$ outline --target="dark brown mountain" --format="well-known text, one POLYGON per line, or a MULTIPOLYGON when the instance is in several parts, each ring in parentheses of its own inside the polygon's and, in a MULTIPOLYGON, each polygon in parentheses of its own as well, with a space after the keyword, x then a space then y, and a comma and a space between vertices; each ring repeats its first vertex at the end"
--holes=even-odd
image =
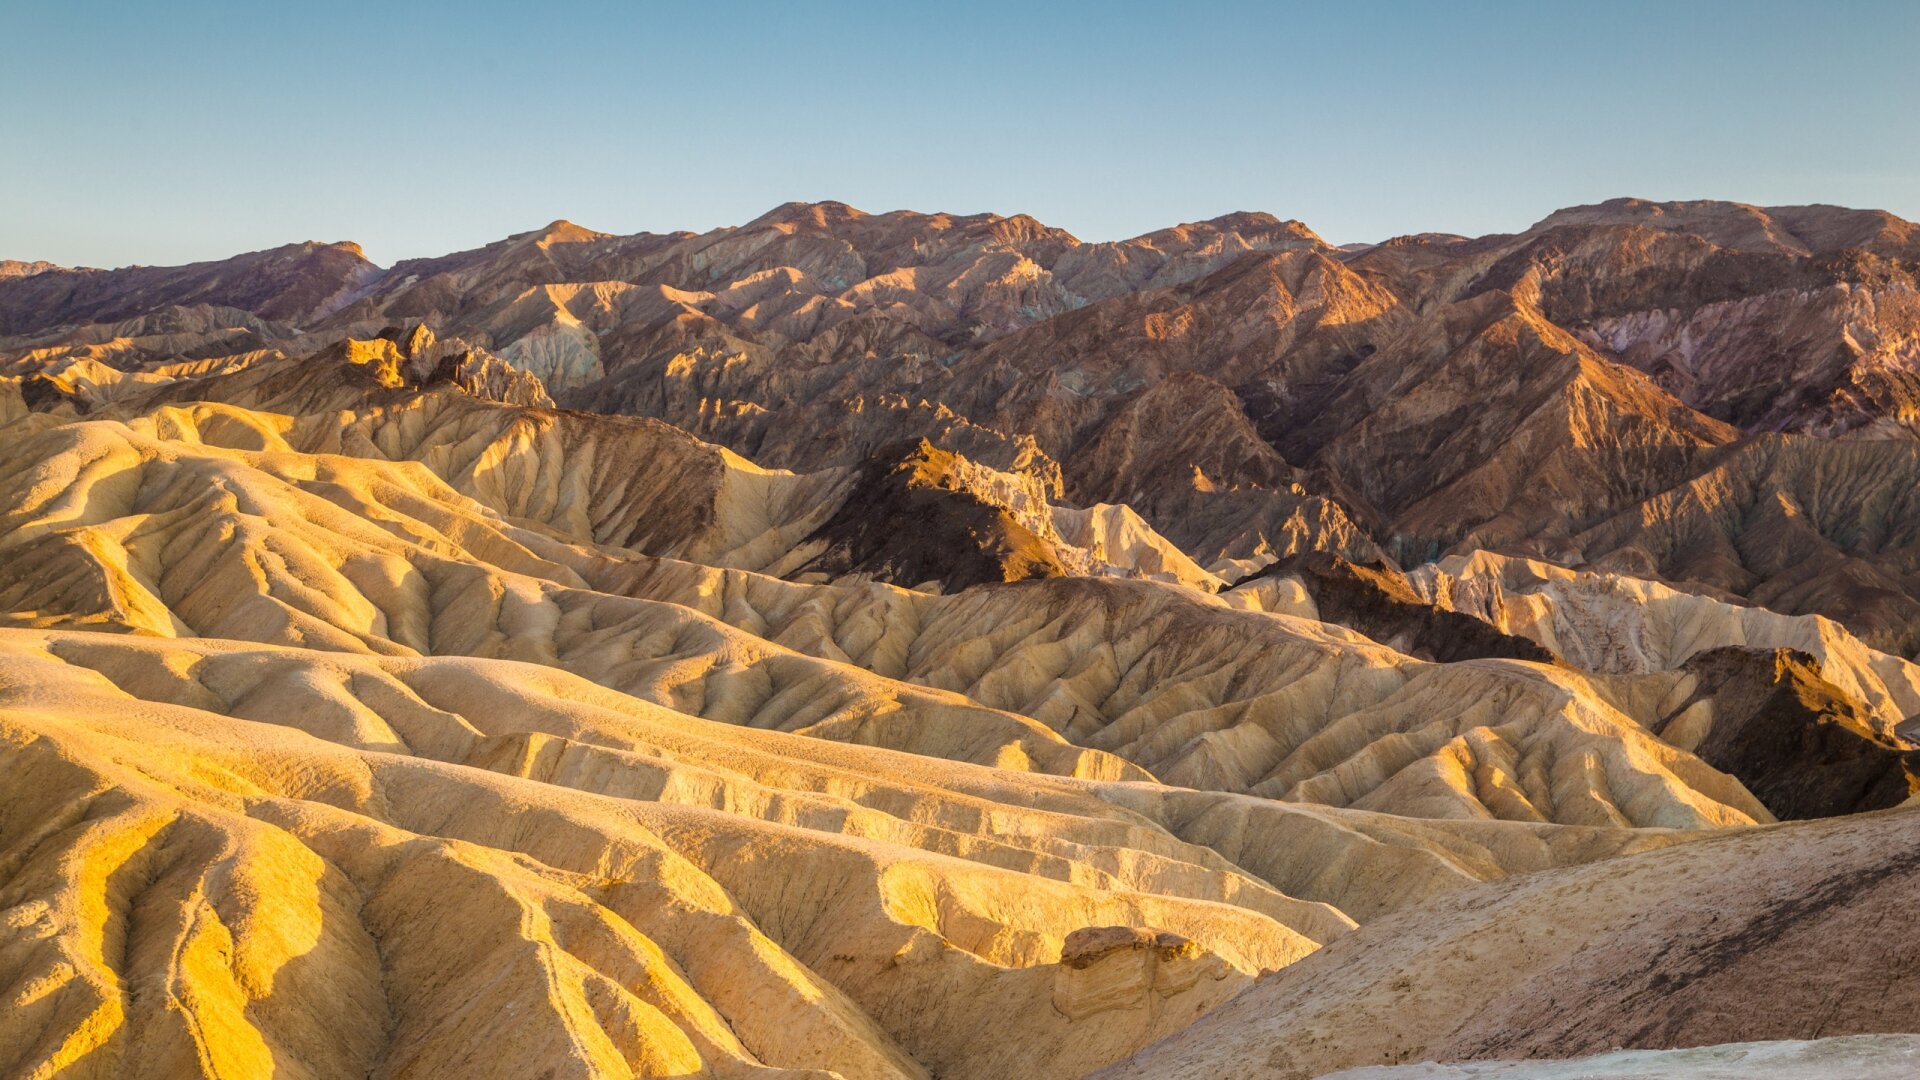
POLYGON ((30 335, 60 327, 125 320, 169 307, 202 304, 239 309, 262 318, 304 324, 329 314, 380 277, 380 269, 365 259, 357 244, 306 242, 211 262, 175 267, 136 266, 113 270, 55 268, 24 276, 0 275, 0 335, 30 335))
POLYGON ((0 282, 0 360, 15 378, 42 371, 98 398, 101 372, 60 373, 81 359, 126 372, 312 352, 331 341, 422 321, 536 376, 569 407, 658 418, 775 467, 863 469, 881 451, 923 439, 989 468, 1032 476, 1055 502, 1127 504, 1191 555, 1232 578, 1286 553, 1318 549, 1409 564, 1476 547, 1625 569, 1721 595, 1848 620, 1877 644, 1912 652, 1920 592, 1897 539, 1919 524, 1895 495, 1802 527, 1768 507, 1799 505, 1833 453, 1890 461, 1863 474, 1893 479, 1920 412, 1916 226, 1878 211, 1617 200, 1558 212, 1522 233, 1472 239, 1428 233, 1342 251, 1298 223, 1247 212, 1094 245, 1020 215, 868 214, 840 203, 788 204, 741 226, 706 232, 610 236, 563 221, 474 250, 373 270, 349 246, 300 246, 187 268, 41 272, 0 282), (1751 442, 1776 430, 1816 437, 1806 444, 1751 442), (1694 507, 1719 476, 1737 493, 1694 507), (1821 450, 1838 437, 1867 449, 1821 450))

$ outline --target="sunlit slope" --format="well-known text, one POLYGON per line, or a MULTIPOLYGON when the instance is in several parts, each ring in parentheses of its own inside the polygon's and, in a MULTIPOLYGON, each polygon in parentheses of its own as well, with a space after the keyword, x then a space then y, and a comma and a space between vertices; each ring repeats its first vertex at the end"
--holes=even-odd
POLYGON ((1114 752, 1173 784, 1420 816, 1548 821, 1594 825, 1707 825, 1768 819, 1743 791, 1649 735, 1640 718, 1655 718, 1680 679, 1671 673, 1597 683, 1579 673, 1515 661, 1424 664, 1337 627, 1288 617, 1230 610, 1155 584, 1075 580, 983 586, 952 597, 926 597, 867 588, 792 585, 747 575, 654 561, 620 587, 694 606, 818 654, 835 656, 908 681, 956 690, 976 701, 1032 717, 1081 745, 1114 752), (874 624, 915 629, 881 636, 874 647, 874 624))
POLYGON ((112 628, 165 636, 207 636, 357 653, 503 658, 558 666, 614 689, 700 716, 972 761, 1082 776, 1159 778, 1173 784, 1428 817, 1491 818, 1603 826, 1701 827, 1770 819, 1737 782, 1651 736, 1647 727, 1677 676, 1599 687, 1580 674, 1510 660, 1426 665, 1335 627, 1221 606, 1190 590, 1106 579, 1035 582, 933 596, 873 585, 808 585, 579 544, 532 520, 512 521, 459 493, 422 462, 210 446, 273 420, 225 406, 210 416, 163 408, 151 417, 58 424, 32 416, 11 427, 0 485, 0 602, 16 625, 112 628))
POLYGON ((10 928, 0 979, 15 1006, 0 1022, 0 1068, 9 1076, 497 1076, 758 1075, 760 1066, 863 1076, 1076 1076, 1176 1030, 1249 983, 1349 931, 1354 920, 1328 901, 1351 903, 1362 919, 1487 878, 1689 839, 1687 834, 1477 822, 1421 822, 1233 796, 1002 771, 704 721, 626 697, 549 668, 496 660, 393 658, 228 642, 0 629, 0 762, 11 782, 0 793, 0 905, 10 928), (1097 927, 1137 928, 1153 945, 1097 927))
POLYGON ((385 659, 212 643, 4 630, 0 728, 9 781, 0 800, 1 899, 11 931, 0 969, 14 1007, 1 1023, 5 1075, 534 1075, 751 1075, 758 1064, 855 1076, 998 1075, 996 1063, 1069 1076, 1184 1022, 1245 984, 1248 974, 1286 965, 1351 924, 1329 906, 1295 900, 1078 786, 700 721, 603 690, 559 671, 495 661, 385 659), (1072 930, 1101 925, 1149 926, 1195 942, 1144 986, 1110 970, 1087 1002, 1055 962, 1072 930), (980 1030, 996 1031, 1000 1049, 977 1045, 980 1030))
POLYGON ((1899 1046, 1834 1046, 1830 1036, 1911 1027, 1917 940, 1903 929, 1920 770, 1920 483, 1916 226, 1874 211, 1623 200, 1560 212, 1512 237, 1417 236, 1334 249, 1299 224, 1247 213, 1096 245, 1022 217, 863 213, 840 203, 796 204, 709 234, 611 236, 565 223, 383 272, 348 245, 300 245, 200 266, 99 271, 0 263, 0 1072, 0 1077, 1087 1076, 1294 1077, 1436 1057, 1485 1062, 1645 1050, 1592 1067, 1691 1074, 1705 1044, 1800 1038, 1791 1048, 1714 1050, 1758 1063, 1886 1066, 1899 1046))
POLYGON ((498 385, 453 385, 434 379, 437 358, 461 343, 437 341, 422 327, 399 339, 347 340, 303 359, 262 362, 247 369, 181 381, 127 402, 107 415, 150 421, 159 436, 244 449, 326 453, 399 462, 416 461, 458 490, 510 518, 536 520, 572 539, 759 569, 799 559, 792 550, 834 510, 849 479, 837 470, 808 475, 762 470, 738 456, 656 421, 505 405, 498 385))
MULTIPOLYGON (((424 464, 456 489, 510 518, 536 521, 572 539, 787 576, 862 571, 902 584, 960 588, 979 577, 997 581, 1020 575, 980 532, 1018 532, 1055 573, 1152 577, 1212 591, 1222 584, 1123 505, 1079 510, 1052 504, 1053 490, 1029 472, 1004 472, 911 439, 875 448, 860 469, 829 469, 807 475, 766 469, 657 421, 551 409, 537 381, 493 356, 417 327, 372 340, 341 342, 301 359, 270 358, 242 367, 138 384, 119 372, 114 403, 88 416, 154 420, 163 436, 243 449, 318 452, 424 464), (903 530, 898 519, 917 500, 930 518, 903 530)), ((49 385, 86 389, 63 373, 49 385)), ((62 404, 61 418, 76 419, 82 410, 62 404)))

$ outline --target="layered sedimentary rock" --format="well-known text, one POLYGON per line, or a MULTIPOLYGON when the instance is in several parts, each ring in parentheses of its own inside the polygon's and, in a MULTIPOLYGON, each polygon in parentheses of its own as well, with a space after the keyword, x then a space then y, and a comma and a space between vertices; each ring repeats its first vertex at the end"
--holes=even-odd
POLYGON ((1298 1076, 1378 1064, 1560 1058, 1638 1047, 1593 1069, 1712 1070, 1690 1047, 1788 1038, 1751 1060, 1896 1062, 1901 1045, 1831 1037, 1900 1030, 1913 942, 1887 914, 1909 886, 1920 594, 1914 226, 1878 212, 1624 200, 1559 212, 1517 236, 1423 235, 1335 248, 1296 221, 1242 214, 1091 244, 1023 216, 863 213, 839 203, 789 204, 734 229, 615 237, 563 221, 469 251, 374 268, 350 245, 299 245, 198 266, 101 271, 0 263, 0 773, 0 1073, 28 1076, 1039 1076, 1298 1076))
MULTIPOLYGON (((396 1075, 648 1074, 1079 1075, 1179 1029, 1266 971, 1285 967, 1366 917, 1510 873, 1691 839, 1692 833, 1492 820, 1484 812, 1436 822, 1143 783, 1148 774, 1006 706, 1017 703, 1082 737, 1242 694, 1217 680, 1220 644, 1257 625, 1307 651, 1261 675, 1271 685, 1312 656, 1388 671, 1413 662, 1360 639, 1224 609, 1176 584, 1092 580, 931 596, 874 583, 812 584, 639 555, 595 536, 727 556, 779 517, 748 514, 731 478, 774 476, 663 428, 492 402, 458 380, 416 379, 415 346, 379 340, 292 373, 263 364, 200 388, 315 406, 303 416, 179 399, 173 386, 107 420, 25 414, 10 429, 7 605, 16 628, 3 631, 8 766, 5 905, 14 936, 1 971, 21 1005, 7 1020, 8 1071, 26 1075, 170 1075, 291 1069, 396 1075), (621 488, 635 470, 556 467, 625 448, 710 482, 705 489, 621 488), (583 485, 597 518, 568 505, 563 476, 583 485), (1079 656, 1065 682, 1034 665, 1079 656), (1109 948, 1086 929, 1119 926, 1127 941, 1109 948), (508 437, 529 424, 555 441, 508 437)), ((1766 815, 1735 783, 1675 753, 1620 812, 1711 825, 1766 815), (1667 769, 1708 791, 1663 803, 1667 769)), ((1617 713, 1591 761, 1665 754, 1617 713)), ((1457 678, 1507 680, 1524 695, 1534 676, 1492 671, 1457 678)), ((1580 738, 1545 713, 1538 738, 1580 738)), ((1590 708, 1544 693, 1545 710, 1590 708)), ((1614 797, 1583 786, 1584 807, 1614 797)))
POLYGON ((1388 564, 1358 565, 1327 552, 1311 552, 1289 557, 1238 583, 1224 598, 1232 606, 1293 615, 1348 627, 1400 651, 1423 659, 1445 661, 1485 658, 1509 658, 1556 664, 1556 655, 1533 638, 1507 633, 1491 620, 1476 620, 1473 616, 1433 602, 1417 593, 1410 579, 1388 564))
POLYGON ((0 970, 15 1006, 0 1024, 0 1067, 16 1076, 353 1075, 1000 1075, 1015 1062, 1038 1075, 1075 1076, 1178 1026, 1246 984, 1251 973, 1287 964, 1350 924, 1331 907, 1292 900, 1080 786, 1051 787, 999 773, 702 721, 542 669, 506 662, 382 659, 255 646, 0 630, 10 680, 0 711, 7 767, 4 901, 9 935, 0 970), (1053 1008, 1061 947, 1080 928, 1121 920, 1182 933, 1193 962, 1150 985, 1107 985, 1103 1007, 1053 1008))

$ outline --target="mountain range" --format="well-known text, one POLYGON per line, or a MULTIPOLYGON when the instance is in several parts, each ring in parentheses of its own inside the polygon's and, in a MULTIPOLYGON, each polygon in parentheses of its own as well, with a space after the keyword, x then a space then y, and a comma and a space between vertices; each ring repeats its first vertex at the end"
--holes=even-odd
POLYGON ((561 221, 472 250, 376 267, 355 244, 309 242, 192 266, 95 269, 0 261, 0 825, 0 1075, 28 1077, 1191 1077, 1442 1076, 1450 1066, 1644 1051, 1652 1075, 1718 1077, 1697 1047, 1789 1041, 1739 1054, 1900 1074, 1915 1004, 1903 973, 1920 946, 1891 912, 1914 882, 1920 732, 1920 227, 1880 211, 1622 199, 1555 212, 1522 233, 1333 246, 1302 223, 1247 212, 1094 244, 1025 216, 865 213, 839 203, 789 203, 737 228, 620 237, 561 221))

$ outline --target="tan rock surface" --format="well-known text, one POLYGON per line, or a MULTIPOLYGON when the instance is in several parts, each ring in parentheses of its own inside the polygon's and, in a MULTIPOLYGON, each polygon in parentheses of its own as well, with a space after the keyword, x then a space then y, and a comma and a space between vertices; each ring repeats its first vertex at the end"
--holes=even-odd
POLYGON ((1700 651, 1732 646, 1797 650, 1817 660, 1822 677, 1868 708, 1881 730, 1891 732, 1920 713, 1920 664, 1870 648, 1840 624, 1819 615, 1789 615, 1674 589, 1656 582, 1612 573, 1578 572, 1543 563, 1480 552, 1418 567, 1407 576, 1411 585, 1429 600, 1487 621, 1500 630, 1532 639, 1575 666, 1610 675, 1676 670, 1700 651))
MULTIPOLYGON (((130 425, 98 420, 50 427, 9 446, 0 599, 26 625, 111 627, 164 636, 211 636, 370 654, 500 657, 557 665, 624 692, 717 719, 1071 775, 1144 776, 1131 762, 1171 784, 1429 816, 1698 828, 1768 819, 1741 786, 1662 742, 1571 673, 1502 660, 1427 666, 1337 628, 1211 606, 1191 591, 1152 583, 1077 579, 976 589, 946 599, 871 587, 800 586, 583 548, 546 529, 517 525, 450 488, 421 463, 209 446, 206 432, 246 444, 277 426, 273 416, 228 410, 188 429, 185 411, 170 407, 130 425)), ((625 512, 658 533, 670 525, 652 507, 700 510, 671 486, 640 490, 625 512)), ((735 514, 712 512, 672 524, 685 545, 740 549, 705 539, 735 514)), ((727 476, 718 452, 687 440, 669 444, 727 476)), ((553 506, 552 488, 518 486, 513 497, 553 506)), ((556 460, 544 483, 582 474, 556 460)))
POLYGON ((1727 833, 1684 848, 1634 855, 1461 892, 1369 925, 1264 981, 1186 1030, 1104 1073, 1103 1077, 1305 1078, 1365 1064, 1577 1056, 1619 1048, 1691 1047, 1743 1040, 1801 1039, 1909 1029, 1916 988, 1902 974, 1920 952, 1920 940, 1891 915, 1920 872, 1911 841, 1918 811, 1910 808, 1857 817, 1727 833))
POLYGON ((1175 1027, 1247 982, 1247 973, 1286 964, 1348 925, 1332 908, 1290 900, 1082 788, 1037 786, 1008 775, 707 723, 549 671, 506 662, 387 660, 252 646, 0 630, 10 680, 0 712, 9 777, 0 847, 11 868, 0 896, 11 931, 0 974, 18 1005, 3 1022, 7 1075, 224 1075, 304 1068, 312 1075, 619 1075, 748 1074, 761 1065, 862 1076, 997 1075, 995 1061, 1021 1060, 1041 1075, 1073 1076, 1175 1027), (1081 926, 1121 920, 1173 927, 1216 956, 1209 978, 1157 985, 1154 1015, 1104 1015, 1083 1029, 1048 1006, 1062 942, 1081 926), (978 1047, 979 1030, 1008 1032, 999 1051, 978 1047))
POLYGON ((1626 1051, 1558 1062, 1520 1061, 1366 1067, 1329 1074, 1321 1080, 1625 1080, 1823 1080, 1843 1076, 1856 1080, 1903 1080, 1920 1068, 1920 1037, 1905 1035, 1871 1035, 1812 1040, 1730 1044, 1682 1050, 1626 1051))

